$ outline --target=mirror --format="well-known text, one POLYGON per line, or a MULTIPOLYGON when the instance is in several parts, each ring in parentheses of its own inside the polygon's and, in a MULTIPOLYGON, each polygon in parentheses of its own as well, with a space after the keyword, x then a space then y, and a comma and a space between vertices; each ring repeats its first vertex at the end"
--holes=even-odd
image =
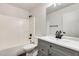
POLYGON ((72 3, 62 3, 60 4, 56 3, 56 6, 53 5, 47 8, 47 19, 46 17, 47 23, 47 34, 50 35, 55 35, 55 34, 57 30, 60 30, 67 33, 64 35, 71 37, 79 37, 79 5, 77 2, 76 4, 72 3))

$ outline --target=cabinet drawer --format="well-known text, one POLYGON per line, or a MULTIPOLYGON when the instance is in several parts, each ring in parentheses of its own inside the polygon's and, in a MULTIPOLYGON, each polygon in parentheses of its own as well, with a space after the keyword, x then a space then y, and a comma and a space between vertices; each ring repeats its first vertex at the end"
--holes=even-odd
POLYGON ((55 56, 66 56, 66 54, 61 51, 59 51, 56 49, 49 49, 48 55, 55 56))
POLYGON ((47 55, 48 55, 48 48, 44 47, 41 46, 41 48, 40 46, 38 50, 42 52, 47 55))
POLYGON ((49 44, 53 47, 49 48, 53 50, 54 49, 55 49, 60 52, 64 54, 64 55, 71 56, 77 56, 78 54, 78 52, 70 49, 68 48, 63 47, 55 44, 49 44))

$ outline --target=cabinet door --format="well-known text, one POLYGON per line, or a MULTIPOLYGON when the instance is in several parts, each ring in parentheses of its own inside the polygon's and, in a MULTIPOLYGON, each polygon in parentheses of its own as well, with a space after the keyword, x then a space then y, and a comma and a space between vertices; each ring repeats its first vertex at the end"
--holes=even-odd
POLYGON ((48 49, 46 47, 42 47, 42 45, 39 49, 39 52, 41 52, 46 55, 48 55, 48 49))
POLYGON ((48 48, 49 50, 50 46, 49 48, 50 44, 50 43, 46 41, 39 39, 38 42, 38 46, 42 46, 48 48))
POLYGON ((39 53, 37 54, 41 53, 40 54, 48 55, 49 44, 51 44, 47 42, 42 40, 38 40, 38 47, 39 53))
POLYGON ((67 48, 54 44, 49 44, 53 47, 49 48, 53 51, 54 49, 56 51, 63 56, 65 55, 66 56, 77 56, 78 54, 78 52, 71 49, 67 48))
POLYGON ((49 51, 48 55, 51 56, 67 56, 65 54, 60 51, 59 51, 56 49, 49 49, 49 51))

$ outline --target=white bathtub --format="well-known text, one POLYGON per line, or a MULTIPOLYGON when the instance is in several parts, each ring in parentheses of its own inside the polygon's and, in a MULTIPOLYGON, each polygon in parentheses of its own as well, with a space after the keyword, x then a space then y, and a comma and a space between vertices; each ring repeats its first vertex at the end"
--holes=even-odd
MULTIPOLYGON (((31 44, 22 44, 20 45, 19 45, 9 48, 1 50, 0 51, 0 56, 16 56, 25 52, 26 52, 24 49, 24 47, 25 45, 27 50, 32 47, 29 45, 31 44)), ((34 46, 36 47, 38 45, 35 44, 34 46)), ((33 45, 32 44, 32 46, 33 46, 33 45)))

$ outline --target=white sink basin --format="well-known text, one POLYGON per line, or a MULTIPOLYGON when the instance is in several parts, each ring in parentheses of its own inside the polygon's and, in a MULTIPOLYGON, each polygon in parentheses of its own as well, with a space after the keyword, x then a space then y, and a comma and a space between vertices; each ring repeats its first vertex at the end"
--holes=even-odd
POLYGON ((38 45, 34 44, 26 44, 28 45, 24 45, 23 49, 27 52, 31 51, 38 45))

